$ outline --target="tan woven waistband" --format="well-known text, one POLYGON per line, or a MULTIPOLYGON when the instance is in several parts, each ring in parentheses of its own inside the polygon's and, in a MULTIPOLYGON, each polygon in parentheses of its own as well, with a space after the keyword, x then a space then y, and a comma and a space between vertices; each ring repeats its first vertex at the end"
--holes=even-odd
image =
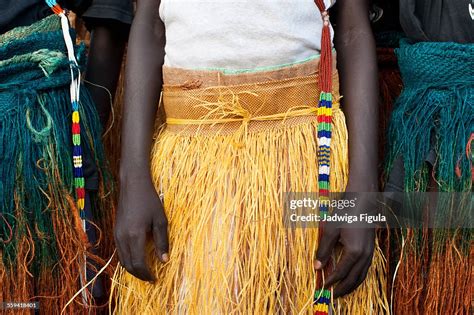
MULTIPOLYGON (((198 126, 215 129, 217 125, 224 125, 228 131, 237 128, 244 122, 254 126, 263 125, 268 126, 271 121, 303 121, 316 119, 316 109, 319 97, 318 67, 319 59, 271 71, 230 75, 215 71, 186 70, 167 67, 163 68, 164 82, 162 100, 164 107, 168 130, 180 131, 189 126, 198 126)), ((333 108, 338 108, 339 93, 338 73, 334 70, 333 77, 333 108)))

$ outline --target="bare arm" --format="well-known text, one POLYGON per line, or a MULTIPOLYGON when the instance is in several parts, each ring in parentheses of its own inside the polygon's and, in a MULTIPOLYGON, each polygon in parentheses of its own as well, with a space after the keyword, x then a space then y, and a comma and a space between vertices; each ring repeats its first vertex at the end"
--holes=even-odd
POLYGON ((128 27, 118 22, 105 21, 103 22, 94 22, 92 26, 91 37, 91 44, 88 59, 86 75, 86 84, 92 96, 97 108, 102 126, 105 128, 108 121, 110 110, 110 95, 101 87, 105 87, 114 97, 120 72, 124 50, 128 34, 128 27))
MULTIPOLYGON (((338 14, 335 44, 338 55, 338 65, 341 93, 344 97, 342 105, 346 116, 349 138, 349 181, 346 191, 360 193, 358 198, 357 207, 349 210, 356 215, 374 207, 364 192, 376 192, 378 177, 377 172, 378 162, 377 157, 378 129, 378 88, 375 44, 372 33, 368 16, 369 9, 368 0, 338 0, 338 14)), ((317 268, 322 268, 328 261, 335 245, 339 241, 344 247, 343 254, 336 267, 327 279, 326 285, 331 286, 337 282, 334 292, 335 298, 349 293, 359 286, 365 278, 371 263, 374 249, 375 232, 373 227, 367 228, 356 228, 340 226, 335 228, 329 226, 325 229, 317 255, 318 259, 317 268)))
POLYGON ((115 231, 115 237, 121 263, 130 273, 141 279, 149 281, 155 280, 145 260, 145 246, 147 233, 152 233, 158 256, 161 261, 168 261, 168 254, 167 221, 160 201, 154 188, 150 172, 149 158, 152 141, 154 122, 162 84, 162 67, 164 60, 165 33, 163 24, 159 17, 159 0, 140 0, 131 30, 127 60, 125 98, 122 131, 122 145, 120 175, 120 196, 115 231))
POLYGON ((377 172, 378 160, 377 148, 378 144, 378 90, 376 52, 375 44, 368 16, 368 0, 341 0, 338 21, 338 32, 335 38, 335 45, 338 52, 338 66, 341 80, 340 84, 342 95, 344 95, 343 106, 346 117, 349 136, 349 178, 348 191, 377 191, 378 176, 377 172))

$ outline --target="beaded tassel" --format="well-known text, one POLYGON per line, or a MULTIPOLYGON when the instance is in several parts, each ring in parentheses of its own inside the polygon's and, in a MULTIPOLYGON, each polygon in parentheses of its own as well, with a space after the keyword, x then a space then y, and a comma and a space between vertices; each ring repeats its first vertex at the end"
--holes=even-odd
POLYGON ((83 176, 82 161, 81 134, 79 108, 80 77, 80 73, 77 61, 74 54, 74 50, 72 40, 69 33, 69 24, 64 10, 57 4, 56 0, 46 0, 47 5, 51 8, 53 12, 61 18, 62 30, 68 53, 68 58, 70 62, 71 78, 70 92, 71 96, 71 103, 73 111, 72 116, 72 131, 73 153, 74 179, 74 184, 76 193, 77 205, 80 212, 80 216, 84 221, 85 187, 84 189, 85 181, 83 176), (74 72, 78 73, 76 77, 74 77, 74 72))
MULTIPOLYGON (((329 181, 330 171, 331 140, 332 134, 332 57, 331 48, 332 50, 329 21, 329 16, 323 0, 314 0, 321 13, 323 21, 323 25, 321 41, 321 55, 319 68, 320 78, 320 94, 317 112, 318 118, 318 128, 317 132, 318 144, 318 173, 319 197, 321 201, 329 200, 329 193, 330 185, 329 181)), ((322 315, 329 314, 329 308, 331 297, 331 292, 326 289, 320 289, 315 292, 313 311, 315 315, 322 315)), ((325 217, 328 213, 329 209, 327 202, 321 202, 319 208, 321 217, 325 217)), ((320 239, 324 228, 323 224, 320 224, 319 232, 320 239)), ((318 287, 323 287, 322 277, 319 277, 318 287)))
MULTIPOLYGON (((80 83, 80 70, 74 52, 74 46, 69 31, 69 22, 65 11, 57 4, 56 0, 46 0, 47 5, 51 8, 53 12, 61 18, 62 31, 68 55, 68 59, 70 64, 71 81, 70 88, 71 104, 73 112, 72 113, 72 128, 71 126, 72 135, 73 155, 74 183, 76 194, 76 200, 82 223, 83 230, 86 231, 86 225, 84 208, 85 206, 85 182, 83 172, 82 152, 81 141, 81 133, 79 107, 80 83)), ((81 285, 86 284, 87 265, 86 263, 87 259, 84 254, 83 260, 84 260, 82 273, 81 274, 81 285)), ((86 290, 82 290, 82 297, 84 304, 87 304, 87 297, 86 290)))
POLYGON ((322 289, 324 290, 318 290, 315 292, 314 301, 314 306, 313 311, 314 309, 314 315, 324 315, 329 313, 330 295, 330 291, 328 290, 322 289))

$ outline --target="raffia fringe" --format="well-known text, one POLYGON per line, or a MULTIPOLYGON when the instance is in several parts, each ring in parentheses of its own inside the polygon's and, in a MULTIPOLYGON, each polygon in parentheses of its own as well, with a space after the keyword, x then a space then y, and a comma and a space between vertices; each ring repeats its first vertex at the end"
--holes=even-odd
MULTIPOLYGON (((287 229, 283 223, 283 194, 288 191, 317 191, 316 135, 317 121, 287 127, 283 125, 258 132, 227 135, 185 135, 165 130, 158 134, 152 154, 152 172, 157 190, 164 193, 164 205, 169 224, 170 248, 170 262, 164 265, 157 262, 151 247, 149 257, 158 280, 155 285, 142 282, 119 267, 114 277, 113 290, 117 314, 288 314, 311 314, 313 294, 316 288, 316 273, 313 267, 318 243, 317 229, 287 229)), ((345 314, 382 314, 387 304, 384 287, 384 258, 378 248, 367 280, 353 295, 339 301, 338 312, 345 314)), ((331 190, 342 191, 346 186, 348 174, 347 155, 347 133, 343 114, 338 108, 334 114, 331 190)))

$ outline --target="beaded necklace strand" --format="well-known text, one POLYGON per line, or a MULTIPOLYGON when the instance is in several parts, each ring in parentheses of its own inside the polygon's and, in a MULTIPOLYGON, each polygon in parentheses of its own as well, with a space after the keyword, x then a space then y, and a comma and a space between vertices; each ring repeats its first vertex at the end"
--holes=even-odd
POLYGON ((70 64, 71 82, 70 87, 71 103, 73 111, 72 114, 72 132, 73 154, 74 178, 74 183, 78 208, 82 219, 85 219, 84 213, 85 193, 82 160, 81 133, 79 107, 80 81, 80 71, 74 52, 74 46, 69 31, 69 23, 65 11, 57 4, 56 0, 46 0, 46 2, 53 12, 60 17, 64 40, 67 48, 68 57, 70 64))
MULTIPOLYGON (((86 231, 85 210, 84 212, 85 202, 85 182, 83 172, 81 138, 81 133, 79 107, 80 84, 81 76, 78 63, 75 56, 74 49, 74 45, 69 30, 69 21, 66 15, 66 11, 61 8, 55 0, 45 0, 47 4, 52 10, 57 15, 61 18, 61 26, 64 40, 67 50, 68 58, 70 66, 71 81, 70 86, 71 105, 73 110, 72 115, 72 125, 71 129, 72 133, 73 154, 73 166, 74 184, 76 195, 76 199, 77 207, 80 213, 81 221, 84 232, 86 231)), ((81 284, 86 283, 87 266, 86 263, 86 257, 84 254, 84 266, 81 275, 81 284)), ((83 302, 87 305, 87 297, 86 290, 82 290, 82 296, 83 302)))
MULTIPOLYGON (((319 196, 320 200, 325 201, 329 200, 330 180, 330 161, 331 149, 332 127, 332 51, 329 16, 325 4, 323 0, 315 0, 316 5, 320 11, 323 20, 323 24, 321 40, 321 54, 319 66, 319 75, 320 93, 317 112, 317 117, 318 125, 317 129, 318 149, 318 180, 319 196)), ((324 315, 329 314, 329 307, 331 299, 331 291, 323 288, 322 278, 323 270, 318 282, 318 288, 314 295, 314 305, 313 307, 314 315, 324 315)), ((328 202, 320 202, 319 208, 321 217, 327 216, 329 210, 328 202)), ((320 240, 324 227, 320 221, 319 236, 320 240)))

